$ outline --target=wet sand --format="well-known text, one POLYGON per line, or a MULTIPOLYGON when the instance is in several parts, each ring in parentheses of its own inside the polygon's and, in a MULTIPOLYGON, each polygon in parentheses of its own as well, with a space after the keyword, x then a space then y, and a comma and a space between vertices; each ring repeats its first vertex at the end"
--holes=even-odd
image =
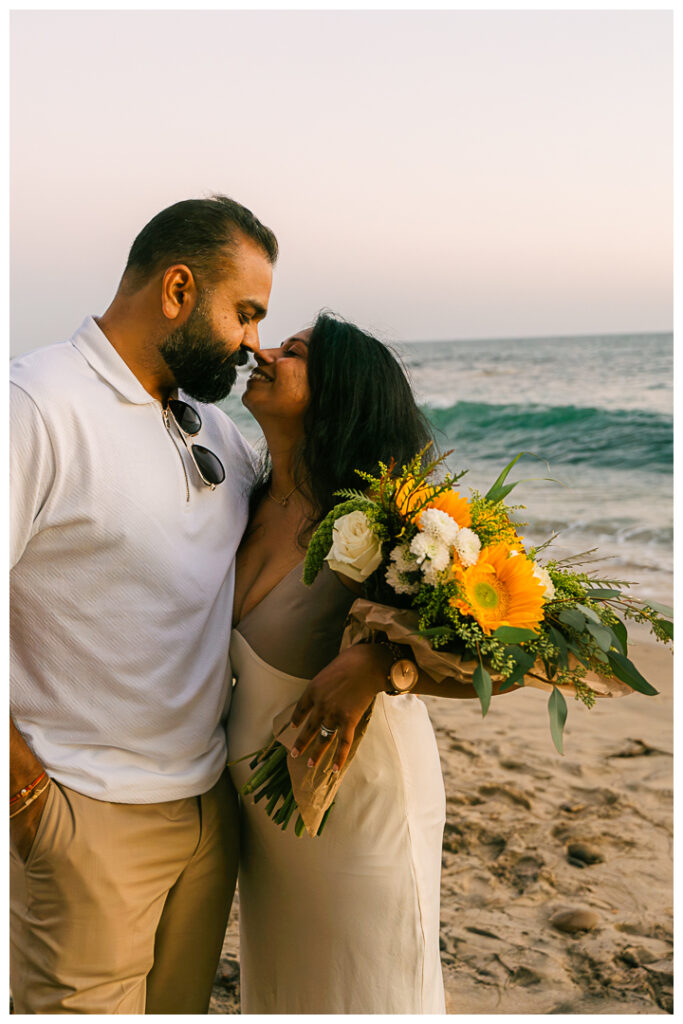
MULTIPOLYGON (((426 699, 438 739, 447 796, 447 814, 442 869, 441 950, 449 1014, 647 1014, 672 1012, 673 685, 671 650, 643 639, 631 645, 630 656, 660 692, 657 697, 633 696, 599 701, 591 711, 570 700, 563 757, 556 752, 549 735, 545 692, 527 689, 493 699, 488 716, 482 720, 478 702, 426 699)), ((212 1013, 239 1013, 239 900, 232 913, 211 1005, 212 1013)))

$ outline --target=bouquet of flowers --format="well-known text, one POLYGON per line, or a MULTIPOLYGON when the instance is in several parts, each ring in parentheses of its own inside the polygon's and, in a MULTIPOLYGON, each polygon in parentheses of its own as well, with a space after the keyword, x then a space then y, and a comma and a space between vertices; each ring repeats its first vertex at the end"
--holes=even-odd
MULTIPOLYGON (((433 479, 445 456, 428 463, 424 450, 397 474, 395 465, 381 465, 378 477, 359 472, 366 489, 338 492, 341 500, 318 526, 308 547, 303 580, 310 585, 326 561, 333 570, 363 584, 364 596, 352 605, 341 649, 380 631, 391 641, 410 646, 417 663, 437 681, 449 678, 472 685, 486 715, 495 683, 499 692, 529 684, 550 690, 548 706, 551 736, 561 754, 567 710, 565 692, 592 708, 596 697, 621 695, 635 690, 648 696, 658 693, 628 657, 628 621, 646 622, 659 641, 673 641, 672 609, 631 597, 627 581, 607 579, 590 571, 593 552, 584 552, 573 559, 538 559, 555 537, 538 547, 527 550, 510 513, 523 506, 507 506, 504 500, 515 485, 506 479, 523 452, 510 462, 484 496, 474 490, 467 499, 455 488, 463 473, 433 479)), ((328 789, 314 819, 319 824, 329 808, 340 779, 328 789)), ((262 770, 262 780, 267 787, 269 772, 262 770)))

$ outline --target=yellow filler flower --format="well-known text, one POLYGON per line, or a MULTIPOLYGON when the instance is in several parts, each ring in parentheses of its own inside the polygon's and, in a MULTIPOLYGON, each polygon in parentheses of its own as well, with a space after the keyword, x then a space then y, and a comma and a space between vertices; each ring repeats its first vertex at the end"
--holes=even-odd
POLYGON ((451 604, 464 615, 473 616, 487 635, 503 625, 522 628, 535 629, 543 619, 544 587, 534 575, 532 563, 522 555, 510 557, 511 547, 503 542, 482 549, 478 562, 465 570, 454 564, 453 576, 462 586, 462 597, 452 599, 451 604))

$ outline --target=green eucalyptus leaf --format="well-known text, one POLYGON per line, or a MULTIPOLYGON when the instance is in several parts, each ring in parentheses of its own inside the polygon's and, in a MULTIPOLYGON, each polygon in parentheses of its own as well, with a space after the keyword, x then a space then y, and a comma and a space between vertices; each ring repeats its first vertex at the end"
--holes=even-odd
POLYGON ((586 590, 586 596, 594 600, 604 600, 621 596, 621 591, 613 589, 604 589, 598 588, 596 589, 586 590))
POLYGON ((602 651, 607 652, 612 645, 613 639, 613 635, 611 630, 601 625, 596 625, 591 622, 587 623, 587 629, 594 638, 602 651))
POLYGON ((649 600, 644 600, 642 603, 667 619, 672 620, 674 617, 674 612, 672 607, 649 600))
POLYGON ((607 656, 614 675, 633 689, 646 695, 655 695, 659 692, 647 681, 629 659, 619 653, 614 651, 610 651, 607 656))
POLYGON ((478 656, 477 654, 466 648, 460 653, 461 662, 468 663, 477 660, 478 656))
POLYGON ((544 658, 542 661, 544 668, 545 673, 548 680, 552 680, 557 673, 558 663, 556 660, 551 661, 544 658))
POLYGON ((529 640, 538 639, 539 634, 535 631, 529 629, 509 626, 500 626, 492 633, 493 637, 500 640, 505 643, 519 643, 529 640))
POLYGON ((589 667, 589 661, 583 648, 579 646, 575 641, 567 640, 568 649, 572 652, 584 667, 589 667))
POLYGON ((564 624, 569 626, 578 632, 581 632, 585 629, 586 621, 585 617, 580 612, 573 608, 565 608, 560 611, 557 618, 564 624))
POLYGON ((616 623, 611 626, 612 631, 618 641, 614 646, 625 656, 628 654, 628 635, 626 627, 621 620, 617 619, 616 623))
POLYGON ((560 754, 563 754, 563 732, 567 716, 567 706, 563 693, 555 686, 549 698, 548 709, 550 721, 550 730, 554 745, 560 754))
POLYGON ((490 675, 480 662, 474 671, 472 682, 481 704, 482 710, 482 716, 485 716, 488 710, 492 694, 492 681, 490 675))
POLYGON ((552 640, 559 652, 559 663, 564 669, 568 668, 568 648, 566 639, 561 632, 551 625, 549 631, 552 640))
POLYGON ((656 620, 658 624, 670 639, 673 640, 674 638, 674 623, 665 619, 660 618, 656 620))
POLYGON ((577 609, 590 621, 598 625, 602 625, 599 615, 592 609, 582 604, 577 604, 577 609))
POLYGON ((513 657, 516 666, 510 675, 499 688, 499 692, 504 692, 512 686, 523 681, 524 674, 531 668, 535 661, 535 655, 516 646, 506 648, 505 654, 513 657))

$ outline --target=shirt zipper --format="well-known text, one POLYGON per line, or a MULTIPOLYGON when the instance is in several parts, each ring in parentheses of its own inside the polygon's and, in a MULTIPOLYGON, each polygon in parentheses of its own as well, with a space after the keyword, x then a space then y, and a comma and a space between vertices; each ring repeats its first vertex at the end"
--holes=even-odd
POLYGON ((173 436, 170 424, 168 409, 163 408, 162 413, 164 423, 175 450, 176 450, 182 466, 185 483, 186 497, 186 502, 190 502, 190 490, 186 467, 180 450, 173 436))

